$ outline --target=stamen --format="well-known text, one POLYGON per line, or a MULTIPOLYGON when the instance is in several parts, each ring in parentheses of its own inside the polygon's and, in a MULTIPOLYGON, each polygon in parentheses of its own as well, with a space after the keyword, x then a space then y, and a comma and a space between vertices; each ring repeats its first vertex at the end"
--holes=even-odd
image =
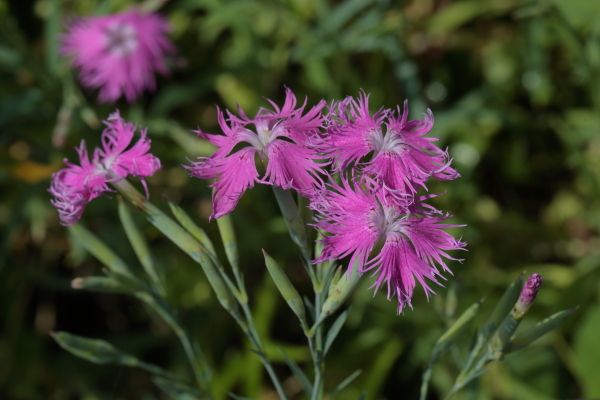
POLYGON ((106 48, 109 53, 124 57, 132 53, 137 47, 138 43, 136 31, 132 26, 128 24, 117 23, 107 28, 106 33, 106 48))

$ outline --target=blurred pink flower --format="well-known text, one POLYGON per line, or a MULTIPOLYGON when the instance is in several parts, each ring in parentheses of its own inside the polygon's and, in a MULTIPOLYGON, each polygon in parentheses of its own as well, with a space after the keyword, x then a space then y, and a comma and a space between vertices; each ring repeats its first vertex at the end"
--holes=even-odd
POLYGON ((100 89, 99 98, 101 102, 114 102, 123 95, 131 103, 145 90, 153 90, 155 86, 155 76, 156 72, 166 75, 168 70, 165 60, 168 55, 174 53, 174 47, 167 35, 169 28, 165 19, 157 14, 150 14, 133 9, 124 13, 83 18, 73 24, 63 38, 61 53, 72 57, 74 66, 80 69, 81 80, 85 86, 96 89, 100 89))
POLYGON ((447 251, 464 249, 465 243, 457 240, 444 230, 458 226, 442 223, 449 217, 429 206, 413 203, 399 204, 396 198, 388 195, 378 187, 376 181, 364 180, 359 183, 342 179, 341 185, 334 183, 311 199, 311 207, 316 213, 316 226, 324 232, 322 256, 317 261, 334 260, 349 257, 348 269, 357 268, 360 273, 372 270, 376 277, 373 285, 377 291, 382 285, 386 287, 388 300, 396 296, 398 303, 398 311, 401 312, 406 305, 410 306, 414 289, 417 283, 422 286, 427 296, 433 292, 428 281, 439 284, 438 278, 443 278, 440 271, 450 272, 445 260, 455 260, 447 251))
POLYGON ((319 131, 323 124, 322 110, 326 105, 323 100, 304 113, 306 102, 296 109, 297 101, 293 92, 286 88, 285 100, 282 107, 269 100, 273 110, 261 108, 253 118, 247 117, 243 111, 239 110, 240 116, 235 116, 227 110, 227 117, 217 108, 218 122, 223 134, 219 135, 202 132, 196 132, 199 136, 211 142, 218 148, 212 156, 201 158, 185 167, 192 176, 202 179, 214 179, 213 208, 212 218, 218 218, 232 211, 245 191, 256 183, 278 186, 284 189, 295 189, 308 197, 321 182, 322 166, 319 162, 320 157, 318 153, 311 145, 312 141, 318 137, 319 131), (259 173, 259 168, 264 168, 264 173, 259 173))
POLYGON ((333 104, 330 110, 328 129, 322 144, 323 151, 334 159, 334 164, 338 170, 353 167, 360 169, 366 174, 372 177, 386 189, 399 195, 414 194, 431 177, 443 180, 456 179, 460 175, 451 166, 448 154, 435 145, 437 138, 424 136, 429 133, 433 125, 433 113, 428 109, 422 120, 408 120, 408 102, 405 101, 402 113, 399 107, 395 110, 380 109, 373 114, 369 113, 369 96, 362 92, 357 99, 349 97, 333 104))
POLYGON ((140 139, 130 147, 135 131, 134 124, 125 122, 116 111, 104 122, 106 126, 101 135, 102 148, 95 148, 91 161, 83 140, 77 150, 79 157, 79 165, 65 160, 66 167, 53 174, 49 191, 53 197, 51 203, 58 211, 60 220, 63 225, 71 225, 80 219, 87 204, 104 193, 111 190, 108 185, 111 182, 116 182, 131 176, 140 178, 146 189, 144 178, 153 175, 160 167, 160 160, 149 152, 151 142, 146 133, 145 129, 141 131, 140 139))

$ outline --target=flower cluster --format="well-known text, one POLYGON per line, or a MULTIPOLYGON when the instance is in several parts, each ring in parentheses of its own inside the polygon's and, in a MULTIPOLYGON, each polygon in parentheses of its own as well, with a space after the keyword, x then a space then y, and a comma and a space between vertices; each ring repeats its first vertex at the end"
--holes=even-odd
POLYGON ((245 191, 256 183, 279 186, 284 189, 294 189, 309 198, 323 182, 321 178, 323 165, 319 162, 320 154, 313 145, 317 140, 324 121, 322 112, 327 103, 322 101, 305 112, 306 102, 298 107, 296 97, 290 89, 286 89, 285 101, 282 107, 270 101, 273 110, 261 108, 253 118, 248 117, 241 109, 239 116, 217 109, 218 122, 223 134, 213 134, 197 131, 198 136, 209 141, 217 147, 216 152, 210 157, 201 158, 185 167, 192 176, 202 179, 214 179, 213 210, 212 218, 218 218, 232 211, 245 191))
POLYGON ((72 58, 74 66, 80 69, 81 79, 84 85, 93 89, 100 89, 99 98, 101 102, 114 102, 123 95, 130 102, 134 100, 145 90, 154 90, 156 72, 165 75, 169 72, 165 62, 166 56, 174 53, 174 47, 167 35, 169 27, 165 19, 158 14, 146 13, 133 9, 119 14, 83 18, 74 23, 63 37, 61 52, 72 58))
POLYGON ((116 111, 104 122, 105 128, 101 135, 101 146, 95 149, 90 160, 85 144, 83 140, 77 150, 79 157, 79 165, 65 160, 66 167, 53 174, 49 191, 53 197, 52 204, 58 211, 60 220, 63 225, 71 225, 80 219, 87 204, 104 193, 111 190, 107 184, 116 182, 131 176, 140 178, 144 185, 144 178, 153 175, 160 167, 160 160, 150 153, 151 140, 147 137, 146 130, 142 130, 139 140, 130 146, 135 134, 136 128, 134 124, 125 122, 116 111))
POLYGON ((410 120, 407 101, 401 109, 381 109, 371 114, 369 108, 369 97, 363 93, 357 98, 348 97, 329 106, 323 101, 306 111, 306 101, 299 108, 292 90, 286 89, 285 101, 281 108, 271 101, 272 110, 260 109, 252 119, 242 111, 237 115, 216 110, 222 134, 197 133, 218 148, 211 157, 201 158, 186 167, 192 176, 203 179, 214 179, 213 219, 231 212, 244 192, 256 183, 272 185, 285 189, 293 189, 309 199, 311 208, 315 211, 316 225, 324 234, 323 253, 315 262, 349 257, 348 270, 356 268, 360 273, 372 271, 375 276, 374 288, 386 287, 388 298, 396 297, 399 311, 410 305, 416 283, 422 286, 427 296, 433 292, 428 282, 439 284, 443 272, 450 272, 446 262, 455 259, 448 251, 464 249, 465 244, 445 231, 458 225, 445 223, 449 216, 425 202, 435 195, 419 195, 418 190, 425 189, 429 179, 452 180, 460 175, 453 169, 447 152, 436 145, 437 138, 427 136, 433 126, 433 113, 428 109, 423 119, 410 120))

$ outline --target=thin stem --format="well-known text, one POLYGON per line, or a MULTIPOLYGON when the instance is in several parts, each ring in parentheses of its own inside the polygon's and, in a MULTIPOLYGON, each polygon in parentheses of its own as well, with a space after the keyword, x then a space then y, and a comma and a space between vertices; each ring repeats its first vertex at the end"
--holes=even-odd
MULTIPOLYGON (((311 395, 311 400, 320 400, 323 396, 323 388, 324 384, 323 380, 324 364, 322 357, 323 353, 323 334, 322 325, 319 325, 315 331, 314 340, 314 351, 312 351, 315 376, 313 386, 313 391, 311 395)), ((315 289, 315 321, 319 321, 321 316, 320 316, 323 300, 321 293, 316 287, 315 289)))
POLYGON ((241 304, 242 309, 247 323, 247 329, 246 333, 255 346, 260 359, 272 382, 280 398, 286 400, 287 396, 274 370, 267 357, 259 335, 255 325, 253 317, 247 304, 241 304))
MULTIPOLYGON (((182 329, 176 329, 175 332, 178 337, 193 371, 196 381, 200 384, 204 382, 204 387, 208 387, 208 384, 203 381, 210 380, 210 371, 201 372, 198 368, 198 358, 205 359, 204 355, 201 352, 201 350, 195 351, 193 346, 184 330, 182 329), (199 351, 201 354, 197 354, 199 351)), ((202 364, 204 365, 204 361, 202 364)))
POLYGON ((162 300, 150 297, 145 300, 161 317, 166 324, 171 328, 178 338, 186 355, 196 382, 200 388, 205 388, 208 392, 211 372, 206 358, 200 348, 193 346, 186 333, 174 316, 170 312, 165 303, 162 300), (200 365, 202 370, 198 369, 200 365))
MULTIPOLYGON (((232 284, 229 280, 223 281, 222 275, 224 271, 218 260, 211 255, 198 241, 191 236, 176 222, 161 211, 150 202, 126 180, 113 182, 116 189, 135 206, 147 214, 149 221, 174 243, 201 265, 207 277, 221 304, 234 319, 256 348, 261 361, 281 399, 287 400, 287 397, 273 369, 266 356, 252 317, 246 302, 241 302, 230 293, 232 284), (242 307, 246 322, 241 318, 234 306, 233 300, 242 307)), ((190 343, 185 345, 186 354, 193 355, 193 348, 190 343)), ((243 286, 243 280, 239 274, 235 280, 243 286)))
MULTIPOLYGON (((317 323, 321 318, 321 310, 324 302, 323 293, 325 292, 323 274, 318 271, 312 263, 312 250, 310 249, 304 221, 301 213, 290 191, 281 189, 277 187, 273 187, 273 191, 293 242, 299 247, 307 273, 311 281, 314 292, 315 304, 314 322, 317 323)), ((318 324, 313 336, 304 328, 308 342, 314 369, 314 379, 311 400, 319 400, 323 398, 323 390, 324 386, 323 377, 324 373, 323 350, 323 331, 322 324, 318 324)))
POLYGON ((427 394, 428 394, 429 384, 431 378, 433 365, 433 361, 432 358, 429 362, 427 369, 423 372, 422 379, 422 381, 420 391, 420 395, 419 399, 422 400, 426 400, 427 394))

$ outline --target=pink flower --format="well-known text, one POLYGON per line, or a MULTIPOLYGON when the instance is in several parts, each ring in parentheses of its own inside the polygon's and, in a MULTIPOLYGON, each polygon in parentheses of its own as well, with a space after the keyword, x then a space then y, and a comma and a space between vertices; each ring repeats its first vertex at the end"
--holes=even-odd
POLYGON ((286 88, 285 100, 282 107, 269 100, 273 110, 261 108, 254 118, 248 118, 241 109, 238 117, 227 111, 227 117, 217 108, 218 122, 223 134, 219 135, 197 132, 198 136, 208 140, 218 148, 211 157, 201 158, 185 167, 192 176, 202 179, 215 179, 213 197, 213 213, 211 218, 218 218, 232 211, 245 191, 256 183, 278 186, 284 189, 294 189, 308 197, 321 182, 322 164, 319 163, 320 156, 311 144, 318 136, 323 120, 321 113, 326 104, 323 100, 305 113, 306 102, 296 109, 297 100, 292 91, 286 88), (264 169, 264 173, 259 173, 259 169, 264 169))
POLYGON ((380 183, 384 188, 400 195, 408 193, 413 194, 417 191, 419 186, 424 187, 427 180, 432 177, 442 180, 450 180, 459 177, 458 173, 451 166, 448 154, 435 145, 437 138, 426 137, 433 125, 433 113, 428 109, 423 120, 408 120, 408 104, 405 100, 403 111, 382 109, 370 115, 368 95, 361 93, 357 100, 349 97, 332 105, 329 118, 330 123, 321 148, 332 157, 338 170, 353 166, 357 167, 380 183))
POLYGON ((79 157, 79 165, 65 160, 66 167, 53 174, 49 191, 53 197, 51 203, 58 211, 60 220, 63 225, 71 225, 80 219, 87 204, 104 193, 111 190, 107 184, 116 182, 131 176, 140 178, 145 189, 144 178, 153 175, 160 167, 160 160, 150 153, 150 140, 146 134, 146 130, 142 130, 140 139, 129 148, 135 132, 135 126, 131 123, 125 122, 116 111, 104 122, 106 126, 101 135, 102 148, 95 148, 91 161, 83 140, 77 150, 79 157))
POLYGON ((134 9, 120 14, 84 18, 76 22, 63 37, 62 52, 71 57, 75 66, 80 69, 81 79, 84 85, 90 88, 100 89, 99 99, 103 102, 113 102, 123 95, 131 103, 145 90, 153 90, 155 86, 155 72, 166 75, 168 71, 165 61, 166 56, 174 53, 174 47, 167 36, 168 24, 159 14, 148 14, 134 9))
POLYGON ((349 257, 348 269, 357 268, 359 272, 373 271, 376 276, 374 284, 375 290, 385 285, 388 299, 397 297, 399 313, 406 305, 411 306, 411 301, 416 283, 422 286, 427 296, 433 292, 429 285, 429 281, 439 284, 439 278, 443 278, 440 271, 450 272, 445 260, 455 260, 447 251, 464 249, 465 244, 451 236, 444 229, 458 226, 443 223, 447 216, 428 206, 419 206, 415 204, 398 204, 397 199, 380 190, 375 182, 367 180, 360 183, 342 180, 342 185, 332 183, 328 190, 324 190, 312 199, 311 207, 316 211, 317 225, 325 234, 323 253, 318 262, 349 257))

